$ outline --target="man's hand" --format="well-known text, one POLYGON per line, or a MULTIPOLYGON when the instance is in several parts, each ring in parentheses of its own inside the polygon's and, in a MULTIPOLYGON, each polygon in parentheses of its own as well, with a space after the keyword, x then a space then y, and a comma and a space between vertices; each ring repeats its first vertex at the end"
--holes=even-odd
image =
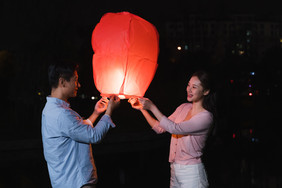
POLYGON ((118 107, 120 103, 120 100, 118 96, 114 95, 113 95, 111 96, 110 97, 110 101, 108 102, 108 106, 105 114, 112 116, 111 115, 114 109, 118 107))
POLYGON ((99 115, 104 112, 106 111, 109 101, 106 97, 102 97, 96 104, 95 106, 94 113, 97 113, 95 114, 99 115))

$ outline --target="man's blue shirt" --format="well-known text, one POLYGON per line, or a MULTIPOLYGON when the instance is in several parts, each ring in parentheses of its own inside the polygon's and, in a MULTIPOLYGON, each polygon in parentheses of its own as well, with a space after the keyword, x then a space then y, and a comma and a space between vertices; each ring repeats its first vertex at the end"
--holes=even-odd
POLYGON ((66 102, 57 98, 47 97, 47 101, 42 113, 42 137, 44 153, 44 157, 47 162, 51 183, 53 188, 78 188, 86 184, 92 183, 96 183, 97 179, 96 167, 95 166, 90 143, 96 143, 100 141, 110 128, 115 126, 110 117, 107 115, 102 116, 100 120, 94 128, 83 120, 81 116, 70 108, 69 103, 66 102))

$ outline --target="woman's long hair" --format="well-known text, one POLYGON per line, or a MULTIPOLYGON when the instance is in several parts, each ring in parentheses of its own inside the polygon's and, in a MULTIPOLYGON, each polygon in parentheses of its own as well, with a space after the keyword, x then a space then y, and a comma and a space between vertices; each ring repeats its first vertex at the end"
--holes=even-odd
MULTIPOLYGON (((197 76, 200 81, 202 86, 204 90, 209 90, 209 94, 205 96, 203 102, 203 106, 205 109, 213 114, 213 122, 208 132, 206 141, 205 146, 203 149, 203 154, 202 159, 204 163, 207 163, 208 159, 208 155, 209 151, 213 148, 213 145, 215 141, 217 126, 218 123, 217 104, 216 94, 214 81, 210 74, 207 72, 202 70, 194 73, 192 76, 197 76)), ((209 169, 207 169, 207 173, 209 173, 209 169)))
POLYGON ((217 115, 216 104, 216 92, 214 87, 214 83, 212 78, 210 74, 207 72, 203 70, 198 71, 194 72, 192 76, 196 76, 199 79, 204 90, 204 91, 209 90, 209 91, 208 95, 205 95, 203 102, 203 106, 205 109, 213 114, 213 115, 215 119, 217 115))

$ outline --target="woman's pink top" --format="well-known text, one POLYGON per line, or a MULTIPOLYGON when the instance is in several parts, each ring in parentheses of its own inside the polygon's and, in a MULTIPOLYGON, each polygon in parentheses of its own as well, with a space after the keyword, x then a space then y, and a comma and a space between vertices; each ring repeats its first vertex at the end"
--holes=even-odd
POLYGON ((170 147, 169 162, 175 162, 175 163, 187 165, 201 163, 202 149, 204 148, 209 129, 213 121, 213 114, 206 110, 195 115, 191 119, 184 121, 184 120, 192 107, 192 103, 184 103, 178 107, 172 115, 168 117, 163 116, 160 122, 157 123, 153 128, 154 131, 159 134, 167 131, 172 134, 170 147))

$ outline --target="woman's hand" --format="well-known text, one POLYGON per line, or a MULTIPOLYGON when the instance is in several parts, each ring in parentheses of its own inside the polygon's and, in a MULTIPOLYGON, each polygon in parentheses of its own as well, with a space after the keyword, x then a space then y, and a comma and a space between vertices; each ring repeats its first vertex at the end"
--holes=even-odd
POLYGON ((131 104, 132 108, 139 110, 142 110, 143 108, 142 104, 139 102, 138 98, 129 98, 128 102, 131 104))
POLYGON ((154 104, 150 99, 146 98, 139 98, 138 100, 140 104, 141 104, 143 109, 146 110, 151 110, 152 112, 152 107, 156 106, 154 104))
POLYGON ((140 110, 146 119, 148 123, 149 123, 151 127, 154 127, 156 125, 157 121, 160 121, 161 119, 164 115, 160 112, 156 106, 150 99, 146 98, 131 98, 127 101, 131 104, 132 108, 140 110), (149 114, 147 110, 150 110, 158 120, 154 118, 149 114))

